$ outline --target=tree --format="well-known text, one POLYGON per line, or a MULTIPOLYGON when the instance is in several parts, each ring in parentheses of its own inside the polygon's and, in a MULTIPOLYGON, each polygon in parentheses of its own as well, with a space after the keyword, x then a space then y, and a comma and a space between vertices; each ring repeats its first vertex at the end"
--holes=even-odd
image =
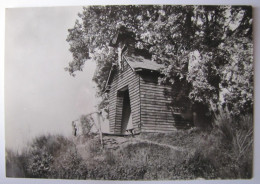
MULTIPOLYGON (((174 104, 201 104, 207 108, 211 112, 218 112, 216 107, 227 106, 233 115, 237 115, 241 113, 252 113, 253 105, 253 76, 252 35, 252 7, 248 6, 191 6, 151 5, 147 6, 141 5, 130 5, 128 6, 94 6, 84 7, 82 12, 79 16, 81 20, 76 21, 74 28, 69 29, 69 34, 67 40, 70 45, 70 50, 73 55, 73 60, 66 69, 71 75, 75 75, 75 71, 82 71, 84 64, 90 57, 97 62, 97 70, 93 78, 98 87, 97 95, 102 96, 102 92, 111 66, 117 59, 117 51, 109 46, 110 39, 115 34, 117 29, 121 26, 127 27, 135 36, 135 48, 148 50, 152 56, 152 60, 165 65, 165 68, 161 71, 162 75, 159 82, 166 83, 170 83, 173 87, 172 95, 174 104), (179 90, 175 90, 174 86, 178 86, 179 90)), ((105 97, 99 108, 104 108, 108 105, 105 97)))

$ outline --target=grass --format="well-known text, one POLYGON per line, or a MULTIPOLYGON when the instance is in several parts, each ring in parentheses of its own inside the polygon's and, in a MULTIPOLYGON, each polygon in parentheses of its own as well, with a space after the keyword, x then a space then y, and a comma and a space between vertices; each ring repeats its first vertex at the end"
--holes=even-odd
POLYGON ((71 139, 61 136, 40 136, 31 142, 28 148, 21 153, 15 153, 11 150, 7 150, 6 161, 6 176, 11 177, 55 178, 70 179, 135 180, 165 180, 188 179, 204 178, 205 179, 248 179, 252 177, 253 144, 252 125, 253 120, 251 116, 245 116, 238 119, 230 119, 228 115, 223 115, 216 118, 214 128, 207 130, 201 130, 197 128, 193 128, 188 130, 180 130, 170 133, 143 133, 133 138, 113 137, 113 144, 118 144, 115 149, 102 149, 98 137, 92 136, 88 136, 76 139, 71 139))
POLYGON ((202 130, 201 130, 197 128, 192 128, 188 130, 180 130, 169 133, 142 133, 140 136, 141 140, 142 139, 153 141, 159 143, 166 144, 174 146, 189 147, 189 148, 194 147, 194 138, 198 136, 203 136, 202 134, 202 130))

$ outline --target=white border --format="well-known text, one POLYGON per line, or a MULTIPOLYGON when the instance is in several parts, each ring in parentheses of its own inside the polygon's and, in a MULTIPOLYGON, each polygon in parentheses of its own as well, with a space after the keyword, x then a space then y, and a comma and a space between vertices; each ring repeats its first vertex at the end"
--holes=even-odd
POLYGON ((260 133, 260 128, 258 120, 260 120, 259 107, 259 95, 260 89, 259 85, 260 73, 259 75, 260 67, 259 61, 260 56, 259 47, 260 39, 259 41, 260 25, 260 0, 231 0, 227 1, 213 0, 198 0, 194 1, 190 0, 160 0, 162 1, 154 0, 112 0, 108 1, 104 0, 94 0, 92 1, 80 0, 14 0, 0 0, 0 72, 0 183, 7 184, 16 183, 29 184, 36 183, 41 184, 50 183, 50 184, 67 183, 72 184, 83 183, 137 183, 137 181, 103 181, 79 180, 65 180, 27 179, 23 179, 5 178, 5 162, 4 125, 4 40, 4 36, 5 8, 30 7, 39 7, 62 6, 72 6, 93 5, 112 4, 116 5, 121 4, 191 4, 189 5, 197 4, 214 5, 218 4, 223 5, 253 5, 254 41, 254 50, 255 72, 255 131, 254 138, 255 142, 254 163, 254 178, 251 180, 226 180, 188 181, 185 180, 181 181, 138 181, 138 183, 173 183, 231 183, 260 183, 260 178, 259 174, 260 170, 260 161, 259 157, 260 153, 259 143, 260 137, 258 133, 260 133))

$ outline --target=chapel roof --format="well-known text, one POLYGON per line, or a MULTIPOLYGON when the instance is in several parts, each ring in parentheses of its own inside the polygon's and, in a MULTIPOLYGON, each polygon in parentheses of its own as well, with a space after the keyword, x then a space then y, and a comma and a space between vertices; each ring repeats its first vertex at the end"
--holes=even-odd
POLYGON ((144 69, 149 70, 158 71, 164 67, 164 65, 163 64, 159 64, 154 61, 153 61, 149 59, 147 59, 142 56, 130 55, 132 56, 124 56, 127 62, 133 70, 144 69))
MULTIPOLYGON (((151 71, 155 71, 159 72, 164 66, 163 64, 159 64, 154 61, 147 59, 142 56, 130 55, 132 56, 124 56, 124 58, 126 62, 131 68, 133 71, 134 72, 139 72, 145 70, 151 71)), ((111 68, 104 90, 105 91, 109 90, 108 89, 108 86, 116 71, 117 71, 115 63, 111 68)))

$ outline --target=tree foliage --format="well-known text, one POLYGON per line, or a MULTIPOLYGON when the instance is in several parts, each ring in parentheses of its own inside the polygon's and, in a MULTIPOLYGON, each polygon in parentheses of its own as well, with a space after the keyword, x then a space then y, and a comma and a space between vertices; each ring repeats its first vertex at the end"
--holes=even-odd
MULTIPOLYGON (((97 69, 93 79, 97 83, 98 89, 98 95, 102 97, 102 92, 112 63, 116 61, 117 57, 116 50, 108 46, 112 37, 120 26, 125 26, 134 33, 136 42, 135 48, 148 50, 152 56, 152 60, 164 64, 164 68, 161 72, 163 77, 159 78, 161 83, 167 82, 182 89, 178 91, 173 91, 173 98, 176 103, 189 100, 193 103, 202 103, 212 111, 216 111, 218 106, 227 106, 233 115, 244 113, 252 112, 253 104, 253 64, 252 23, 252 7, 248 6, 199 6, 144 5, 132 6, 94 6, 84 7, 82 12, 79 15, 80 20, 76 20, 75 26, 70 30, 67 39, 70 45, 70 50, 73 55, 73 60, 66 69, 71 75, 75 75, 75 71, 82 71, 85 62, 90 58, 94 59, 97 63, 97 69)), ((107 104, 105 100, 99 108, 104 108, 107 104)))

